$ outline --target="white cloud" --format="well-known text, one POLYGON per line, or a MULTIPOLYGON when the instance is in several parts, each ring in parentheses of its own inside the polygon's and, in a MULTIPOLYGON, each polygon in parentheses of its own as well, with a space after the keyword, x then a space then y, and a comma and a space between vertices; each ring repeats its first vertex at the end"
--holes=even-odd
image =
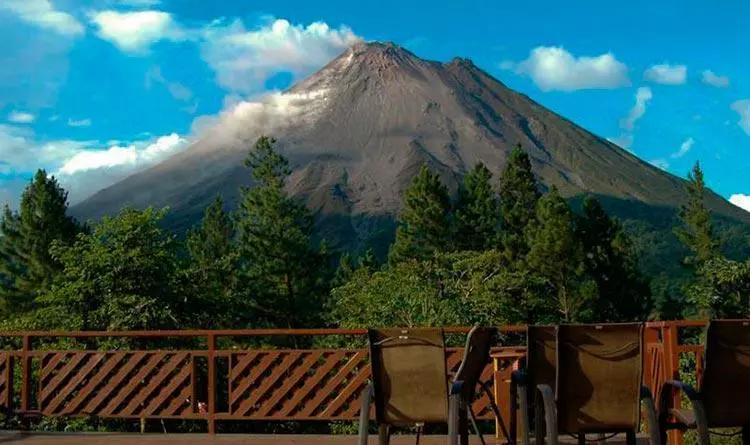
POLYGON ((78 120, 70 119, 69 117, 67 124, 68 126, 73 127, 86 127, 91 126, 92 123, 90 119, 82 119, 78 120))
POLYGON ((645 114, 648 102, 653 98, 652 90, 648 87, 641 87, 636 91, 635 102, 627 117, 620 120, 620 127, 625 131, 615 138, 608 138, 609 141, 625 149, 630 150, 634 141, 633 131, 635 127, 635 123, 645 114))
POLYGON ((120 0, 119 2, 121 5, 135 7, 150 7, 157 6, 161 4, 161 0, 120 0))
POLYGON ((687 140, 683 141, 678 151, 672 154, 671 153, 671 157, 675 159, 680 158, 687 154, 694 144, 695 140, 691 137, 690 136, 687 140))
POLYGON ((153 10, 129 12, 121 12, 110 10, 95 13, 89 15, 91 22, 98 27, 97 35, 101 38, 111 42, 124 52, 135 54, 145 54, 152 44, 162 40, 179 41, 185 40, 188 36, 182 26, 173 19, 172 15, 166 12, 153 10))
POLYGON ((734 194, 730 197, 729 201, 733 204, 749 212, 750 212, 750 195, 738 194, 734 194))
POLYGON ((0 164, 0 173, 30 172, 40 168, 46 168, 53 167, 79 151, 91 145, 92 141, 80 141, 66 140, 44 141, 38 140, 30 128, 11 125, 0 125, 0 157, 6 164, 0 164))
POLYGON ((216 20, 203 31, 202 57, 217 74, 218 83, 226 89, 245 93, 257 91, 258 85, 272 75, 279 72, 290 72, 296 75, 305 75, 319 68, 345 49, 361 39, 349 27, 341 26, 336 29, 322 22, 315 22, 306 26, 301 24, 295 25, 284 19, 278 19, 256 30, 248 30, 239 19, 228 25, 216 20))
POLYGON ((59 34, 66 36, 76 36, 84 34, 84 27, 72 15, 55 9, 50 0, 2 0, 0 3, 0 8, 11 12, 15 14, 22 20, 26 22, 42 28, 51 30, 59 34))
POLYGON ((732 110, 739 114, 740 118, 737 124, 750 136, 750 99, 745 99, 733 102, 730 107, 732 110))
POLYGON ((729 78, 726 76, 720 76, 714 73, 710 70, 705 70, 702 74, 702 82, 709 85, 719 88, 725 88, 729 86, 729 78))
POLYGON ((650 163, 658 168, 659 168, 666 171, 669 167, 669 163, 664 159, 654 159, 656 160, 651 160, 650 163))
MULTIPOLYGON (((66 140, 40 141, 30 129, 0 124, 0 158, 6 163, 0 163, 0 173, 15 174, 34 171, 38 168, 43 168, 56 176, 68 191, 72 203, 81 201, 97 191, 162 160, 187 145, 187 140, 174 133, 166 136, 122 144, 108 146, 96 141, 84 141, 66 140)), ((0 184, 0 197, 11 203, 16 202, 25 183, 2 180, 0 184)))
POLYGON ((621 133, 618 137, 614 138, 606 138, 611 142, 629 151, 633 143, 634 139, 633 135, 628 133, 621 133))
POLYGON ((159 66, 152 66, 146 74, 145 81, 145 88, 150 89, 153 82, 156 82, 166 86, 170 94, 176 99, 182 101, 189 101, 193 98, 193 94, 190 89, 179 83, 171 82, 164 78, 164 77, 159 66))
POLYGON ((99 149, 81 150, 66 160, 59 169, 60 174, 69 175, 99 169, 127 165, 133 166, 144 165, 150 165, 175 151, 175 149, 185 144, 186 140, 175 133, 166 136, 162 136, 150 144, 136 143, 125 146, 114 145, 106 149, 99 149))
POLYGON ((653 98, 652 90, 648 87, 639 87, 636 93, 636 102, 627 117, 621 121, 621 127, 627 130, 633 130, 636 122, 638 120, 645 114, 648 102, 653 98))
POLYGON ((687 67, 684 65, 678 65, 660 64, 649 67, 644 73, 644 78, 652 82, 667 85, 680 85, 686 83, 687 71, 687 67))
POLYGON ((25 112, 14 111, 9 114, 8 119, 11 122, 16 123, 20 123, 25 124, 34 122, 35 118, 37 118, 33 114, 25 112))
POLYGON ((592 57, 586 56, 576 57, 561 47, 545 47, 541 46, 532 50, 528 58, 517 65, 517 73, 528 74, 539 88, 544 91, 558 90, 565 91, 572 91, 584 89, 611 89, 630 85, 627 66, 618 61, 612 53, 607 53, 592 57))

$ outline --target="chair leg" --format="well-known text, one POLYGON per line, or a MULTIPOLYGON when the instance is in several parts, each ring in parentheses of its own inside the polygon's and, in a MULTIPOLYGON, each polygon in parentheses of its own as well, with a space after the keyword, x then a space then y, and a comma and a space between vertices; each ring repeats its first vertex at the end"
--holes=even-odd
POLYGON ((741 435, 742 437, 742 444, 745 445, 750 445, 750 424, 743 426, 741 435))
POLYGON ((358 445, 367 445, 369 433, 369 419, 370 407, 373 394, 373 387, 369 383, 365 390, 360 411, 359 432, 359 438, 358 445))
POLYGON ((459 422, 460 400, 460 394, 456 393, 457 394, 451 394, 449 401, 449 410, 448 427, 449 445, 459 445, 459 422))
POLYGON ((577 441, 578 445, 586 445, 586 437, 585 432, 581 431, 580 430, 577 437, 577 441))
POLYGON ((535 412, 537 431, 542 434, 536 437, 537 445, 544 445, 546 439, 546 445, 558 445, 557 415, 554 393, 549 385, 538 385, 536 392, 535 412))
POLYGON ((643 385, 641 392, 641 401, 645 403, 645 408, 647 416, 647 424, 648 428, 650 445, 667 445, 664 438, 665 434, 661 430, 662 426, 658 419, 655 403, 651 392, 649 388, 643 385))
POLYGON ((389 425, 379 425, 378 431, 379 435, 379 445, 389 445, 390 443, 391 429, 389 425))
POLYGON ((467 406, 462 402, 458 412, 459 416, 458 421, 458 427, 459 441, 460 445, 469 445, 469 441, 468 434, 469 436, 468 423, 468 410, 467 406))
POLYGON ((468 408, 468 412, 469 418, 476 433, 479 437, 480 441, 482 445, 486 445, 486 443, 480 430, 476 422, 476 418, 472 408, 470 405, 468 408))
POLYGON ((635 430, 630 430, 626 431, 626 445, 636 445, 636 434, 635 430))
POLYGON ((527 385, 522 385, 518 387, 518 393, 519 409, 521 416, 522 440, 522 445, 530 445, 530 428, 531 430, 529 412, 530 408, 529 403, 527 385))
MULTIPOLYGON (((516 445, 515 442, 516 439, 515 434, 515 429, 513 429, 514 423, 514 414, 512 408, 511 409, 511 424, 512 432, 508 431, 504 423, 498 407, 495 401, 492 393, 488 386, 481 385, 482 390, 484 391, 488 398, 489 403, 491 409, 492 409, 502 433, 506 438, 510 445, 516 445)), ((514 405, 511 397, 511 407, 514 405)))

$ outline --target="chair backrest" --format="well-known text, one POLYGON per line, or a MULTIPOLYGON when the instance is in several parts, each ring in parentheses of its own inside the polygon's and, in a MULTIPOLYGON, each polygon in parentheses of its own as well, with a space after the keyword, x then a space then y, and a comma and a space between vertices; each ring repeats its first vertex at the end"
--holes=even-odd
POLYGON ((389 328, 389 329, 368 329, 376 418, 378 423, 400 426, 412 425, 425 422, 446 422, 448 418, 448 378, 446 363, 444 335, 442 329, 430 328, 389 328))
POLYGON ((526 368, 527 383, 529 390, 529 399, 534 401, 533 392, 538 385, 543 384, 549 385, 554 391, 556 387, 556 368, 557 346, 556 342, 557 334, 557 326, 541 326, 529 326, 527 329, 527 345, 526 368))
POLYGON ((475 393, 475 389, 483 371, 490 360, 490 352, 497 329, 493 327, 484 327, 474 326, 468 334, 462 362, 454 377, 454 381, 462 381, 463 385, 461 393, 461 396, 464 401, 471 401, 475 393))
POLYGON ((557 386, 556 393, 559 430, 571 434, 590 431, 616 431, 637 429, 640 418, 640 397, 643 369, 643 323, 625 323, 602 325, 562 325, 558 327, 557 344, 557 386))
POLYGON ((739 427, 750 423, 750 400, 747 396, 750 392, 750 320, 712 320, 708 324, 705 353, 705 370, 699 386, 704 405, 708 422, 711 427, 739 427))

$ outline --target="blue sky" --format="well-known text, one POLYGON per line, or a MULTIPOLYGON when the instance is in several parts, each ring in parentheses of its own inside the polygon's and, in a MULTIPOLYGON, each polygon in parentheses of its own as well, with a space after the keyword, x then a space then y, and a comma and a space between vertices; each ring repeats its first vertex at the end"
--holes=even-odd
POLYGON ((444 61, 456 56, 466 57, 510 86, 597 134, 613 140, 645 160, 683 177, 697 159, 703 164, 711 188, 750 211, 750 98, 750 31, 746 26, 750 3, 742 0, 660 0, 622 2, 537 0, 533 2, 447 1, 312 2, 307 0, 263 2, 217 0, 0 0, 0 129, 0 200, 14 204, 32 172, 40 166, 59 176, 74 202, 129 174, 146 167, 185 147, 224 110, 269 90, 281 89, 315 71, 357 39, 394 41, 421 57, 444 61))

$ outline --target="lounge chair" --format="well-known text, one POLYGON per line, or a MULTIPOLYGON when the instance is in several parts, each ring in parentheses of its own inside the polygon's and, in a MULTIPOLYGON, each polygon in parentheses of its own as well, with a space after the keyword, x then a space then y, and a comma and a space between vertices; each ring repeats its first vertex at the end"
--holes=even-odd
POLYGON ((427 423, 448 423, 449 445, 458 445, 458 415, 460 399, 460 388, 450 384, 446 367, 444 336, 442 329, 421 328, 368 329, 372 376, 372 380, 365 392, 360 413, 359 444, 366 445, 368 441, 370 405, 374 398, 376 420, 378 424, 379 445, 388 445, 393 427, 420 427, 427 423))
MULTIPOLYGON (((557 327, 555 371, 555 386, 545 383, 538 384, 534 390, 535 432, 537 444, 542 444, 545 437, 547 445, 557 445, 559 434, 567 434, 577 438, 579 444, 585 444, 585 434, 596 433, 601 441, 606 433, 625 433, 627 445, 634 445, 640 421, 641 402, 645 401, 651 444, 660 445, 661 441, 653 399, 650 390, 642 384, 643 362, 643 324, 635 323, 602 325, 562 325, 557 327)), ((532 360, 528 366, 535 366, 532 360)), ((528 431, 523 434, 528 438, 528 431)))
MULTIPOLYGON (((494 337, 497 332, 497 328, 474 326, 468 334, 463 357, 460 365, 454 376, 454 388, 460 392, 459 430, 462 445, 468 444, 467 425, 467 417, 471 422, 483 445, 485 441, 476 423, 476 416, 472 409, 472 405, 476 395, 477 384, 481 385, 480 389, 488 398, 490 406, 497 419, 502 419, 490 388, 492 381, 481 382, 480 379, 483 372, 490 360, 490 353, 494 337)), ((504 434, 508 437, 508 433, 504 430, 504 434)))
POLYGON ((709 428, 741 428, 742 440, 743 444, 750 444, 750 320, 711 320, 708 325, 705 347, 704 371, 697 391, 688 384, 675 380, 665 382, 660 390, 659 413, 662 435, 662 443, 666 443, 667 430, 677 430, 697 429, 698 445, 708 445, 710 441, 709 428), (675 392, 681 392, 687 396, 692 406, 692 410, 673 405, 675 392))
POLYGON ((510 419, 510 428, 511 444, 517 444, 517 435, 516 420, 520 410, 521 420, 522 442, 525 445, 530 445, 529 431, 530 427, 529 420, 533 411, 533 406, 529 401, 528 394, 529 388, 533 389, 543 384, 551 387, 553 391, 556 387, 556 343, 557 335, 556 326, 540 325, 527 327, 527 352, 524 367, 511 375, 510 398, 511 402, 510 419))

